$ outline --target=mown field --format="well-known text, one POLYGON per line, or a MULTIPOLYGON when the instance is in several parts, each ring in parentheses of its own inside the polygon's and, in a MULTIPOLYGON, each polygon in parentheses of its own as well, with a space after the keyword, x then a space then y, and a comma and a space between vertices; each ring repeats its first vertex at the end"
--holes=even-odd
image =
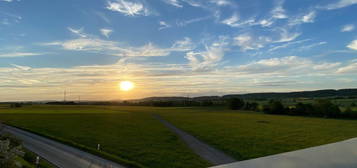
POLYGON ((108 157, 122 163, 123 159, 136 162, 144 167, 190 167, 194 168, 199 167, 207 167, 209 164, 202 160, 192 152, 173 134, 160 123, 151 117, 150 113, 130 112, 119 107, 91 106, 34 106, 36 105, 10 109, 0 109, 0 120, 8 124, 27 129, 32 131, 76 146, 83 147, 90 151, 96 152, 97 143, 101 144, 103 154, 108 157))
POLYGON ((207 108, 201 107, 190 108, 178 107, 163 108, 157 107, 135 107, 113 106, 63 106, 34 105, 18 108, 0 108, 0 120, 9 124, 30 130, 95 152, 96 144, 100 143, 106 157, 121 158, 138 163, 146 167, 172 168, 177 167, 206 167, 210 165, 202 160, 188 149, 180 140, 159 122, 152 118, 151 114, 158 114, 178 127, 188 132, 202 140, 224 151, 239 160, 254 158, 274 154, 320 145, 357 137, 357 120, 341 120, 317 118, 269 115, 253 112, 233 111, 220 107, 215 108, 211 107, 207 108))

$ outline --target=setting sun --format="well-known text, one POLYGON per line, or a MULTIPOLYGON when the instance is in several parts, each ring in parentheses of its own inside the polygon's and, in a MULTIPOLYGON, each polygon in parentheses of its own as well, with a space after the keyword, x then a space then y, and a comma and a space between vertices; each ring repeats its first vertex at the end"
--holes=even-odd
POLYGON ((134 83, 129 81, 121 81, 119 87, 120 85, 120 90, 125 91, 129 91, 133 89, 134 87, 134 83))

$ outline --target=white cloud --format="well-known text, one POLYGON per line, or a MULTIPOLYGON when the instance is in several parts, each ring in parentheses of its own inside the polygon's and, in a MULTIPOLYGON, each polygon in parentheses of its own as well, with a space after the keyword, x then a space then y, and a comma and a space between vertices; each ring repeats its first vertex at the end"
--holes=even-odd
POLYGON ((32 56, 43 55, 42 53, 38 53, 24 52, 13 52, 11 53, 0 53, 0 58, 6 58, 17 57, 21 57, 32 56))
POLYGON ((205 51, 195 52, 188 52, 185 57, 189 62, 189 64, 195 72, 196 71, 207 71, 216 66, 223 58, 225 54, 226 48, 225 48, 227 44, 224 39, 219 40, 221 41, 215 42, 210 46, 206 46, 206 50, 205 51))
POLYGON ((352 24, 346 24, 348 25, 344 25, 341 29, 341 32, 350 32, 354 30, 355 28, 356 27, 352 24))
POLYGON ((73 29, 75 28, 68 27, 67 29, 74 34, 79 36, 83 38, 87 37, 88 36, 84 33, 83 32, 83 28, 77 29, 73 29))
POLYGON ((159 24, 160 25, 159 30, 161 30, 166 29, 171 27, 172 26, 164 21, 160 21, 159 24))
POLYGON ((16 64, 9 64, 20 70, 28 71, 31 70, 31 67, 18 65, 16 64))
POLYGON ((342 8, 357 4, 357 0, 339 0, 335 3, 333 3, 328 5, 324 7, 321 7, 328 10, 333 10, 342 8))
POLYGON ((176 7, 182 8, 183 7, 179 2, 178 0, 164 0, 164 2, 165 2, 176 7))
POLYGON ((309 45, 303 46, 298 49, 302 50, 309 50, 309 49, 323 45, 326 45, 328 43, 324 41, 322 42, 314 43, 309 45))
POLYGON ((349 45, 346 46, 349 48, 353 50, 357 50, 357 40, 352 41, 349 45))
POLYGON ((342 74, 343 73, 357 73, 357 62, 352 61, 351 63, 345 66, 338 69, 337 72, 338 73, 342 74))
POLYGON ((109 10, 122 13, 123 14, 129 16, 136 16, 140 15, 147 16, 151 14, 150 10, 144 6, 144 4, 140 2, 136 1, 118 0, 114 1, 108 1, 108 3, 106 7, 109 10))
POLYGON ((234 44, 240 47, 242 51, 252 50, 256 50, 264 47, 264 44, 270 40, 263 37, 259 37, 258 39, 254 39, 253 36, 251 36, 247 34, 241 34, 243 35, 236 36, 234 39, 234 44))
POLYGON ((278 43, 283 42, 287 42, 292 41, 299 37, 301 34, 302 33, 294 32, 292 33, 287 30, 288 29, 282 28, 278 28, 280 29, 277 29, 280 35, 280 38, 279 39, 274 41, 274 42, 278 43))
POLYGON ((289 20, 289 24, 290 26, 299 25, 305 23, 313 23, 315 21, 316 15, 316 11, 311 11, 309 12, 304 14, 300 14, 299 16, 292 18, 289 20))
POLYGON ((95 12, 95 14, 99 17, 105 22, 109 24, 111 24, 111 20, 104 14, 106 13, 99 12, 95 12))
POLYGON ((149 57, 162 56, 166 56, 170 54, 170 51, 166 50, 167 49, 162 49, 155 46, 151 43, 149 43, 141 47, 139 47, 121 48, 120 50, 121 52, 117 54, 113 54, 118 56, 133 57, 149 57))
POLYGON ((309 41, 310 41, 310 39, 306 39, 304 40, 295 41, 291 42, 288 42, 284 44, 276 46, 273 47, 268 50, 270 52, 274 52, 272 51, 278 50, 284 48, 286 48, 292 45, 299 44, 309 41))
POLYGON ((174 43, 171 48, 171 50, 176 51, 187 51, 195 49, 196 46, 195 45, 190 38, 186 37, 182 40, 179 40, 174 43))
POLYGON ((236 72, 244 74, 253 74, 251 75, 268 74, 275 75, 277 74, 285 76, 302 75, 306 73, 311 75, 312 73, 316 74, 325 72, 328 73, 334 73, 336 69, 341 63, 315 62, 307 58, 300 57, 294 56, 285 56, 287 57, 276 58, 264 59, 257 61, 252 62, 248 64, 239 66, 234 69, 236 72))
POLYGON ((2 0, 0 1, 9 2, 13 2, 15 0, 2 0))
MULTIPOLYGON (((173 52, 185 52, 191 50, 195 47, 190 38, 185 38, 182 40, 177 41, 169 48, 160 48, 149 42, 145 45, 137 47, 127 46, 123 44, 119 44, 117 41, 104 40, 92 35, 86 35, 85 38, 80 37, 75 39, 63 41, 57 41, 44 43, 40 43, 39 45, 46 46, 61 46, 65 50, 82 51, 99 53, 105 54, 124 57, 145 57, 162 56, 166 56, 173 52)), ((79 34, 84 34, 81 30, 79 34)))
POLYGON ((101 34, 107 38, 109 38, 109 37, 113 31, 114 30, 103 28, 101 29, 100 30, 101 34))
POLYGON ((190 19, 191 20, 177 21, 176 25, 177 24, 179 26, 183 27, 188 25, 191 24, 199 22, 212 18, 212 16, 207 16, 203 17, 201 17, 190 19))
POLYGON ((210 2, 215 4, 219 6, 225 6, 232 5, 232 3, 230 1, 226 0, 210 0, 210 2))
POLYGON ((238 23, 240 19, 237 13, 234 13, 232 16, 222 21, 222 23, 232 27, 238 27, 241 25, 238 23))
POLYGON ((284 7, 283 9, 284 0, 278 0, 276 6, 271 12, 273 18, 278 19, 285 19, 289 17, 287 16, 284 7))
POLYGON ((316 12, 314 11, 312 11, 308 13, 302 17, 302 22, 305 23, 313 23, 316 16, 316 12))
POLYGON ((68 50, 88 51, 98 51, 115 50, 117 45, 117 43, 113 41, 102 40, 97 38, 77 38, 79 39, 75 39, 61 42, 56 42, 44 43, 41 45, 46 45, 50 46, 52 45, 54 46, 59 45, 63 47, 63 49, 68 50))

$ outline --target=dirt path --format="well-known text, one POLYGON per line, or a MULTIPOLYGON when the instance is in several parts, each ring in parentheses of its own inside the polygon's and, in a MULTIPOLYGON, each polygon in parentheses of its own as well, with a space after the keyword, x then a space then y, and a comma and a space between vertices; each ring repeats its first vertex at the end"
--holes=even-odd
POLYGON ((160 116, 158 115, 153 115, 153 117, 157 119, 173 132, 179 136, 194 152, 202 158, 214 165, 226 164, 229 163, 236 162, 236 160, 217 149, 216 149, 201 141, 189 134, 181 130, 165 120, 160 116))

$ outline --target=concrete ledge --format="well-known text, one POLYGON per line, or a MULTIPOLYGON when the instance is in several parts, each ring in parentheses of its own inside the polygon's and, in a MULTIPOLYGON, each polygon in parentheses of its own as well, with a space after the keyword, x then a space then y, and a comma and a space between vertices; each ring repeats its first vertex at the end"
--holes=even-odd
POLYGON ((211 168, 357 168, 357 138, 352 139, 335 143, 319 146, 305 149, 291 152, 264 157, 250 160, 237 162, 213 167, 211 168))

